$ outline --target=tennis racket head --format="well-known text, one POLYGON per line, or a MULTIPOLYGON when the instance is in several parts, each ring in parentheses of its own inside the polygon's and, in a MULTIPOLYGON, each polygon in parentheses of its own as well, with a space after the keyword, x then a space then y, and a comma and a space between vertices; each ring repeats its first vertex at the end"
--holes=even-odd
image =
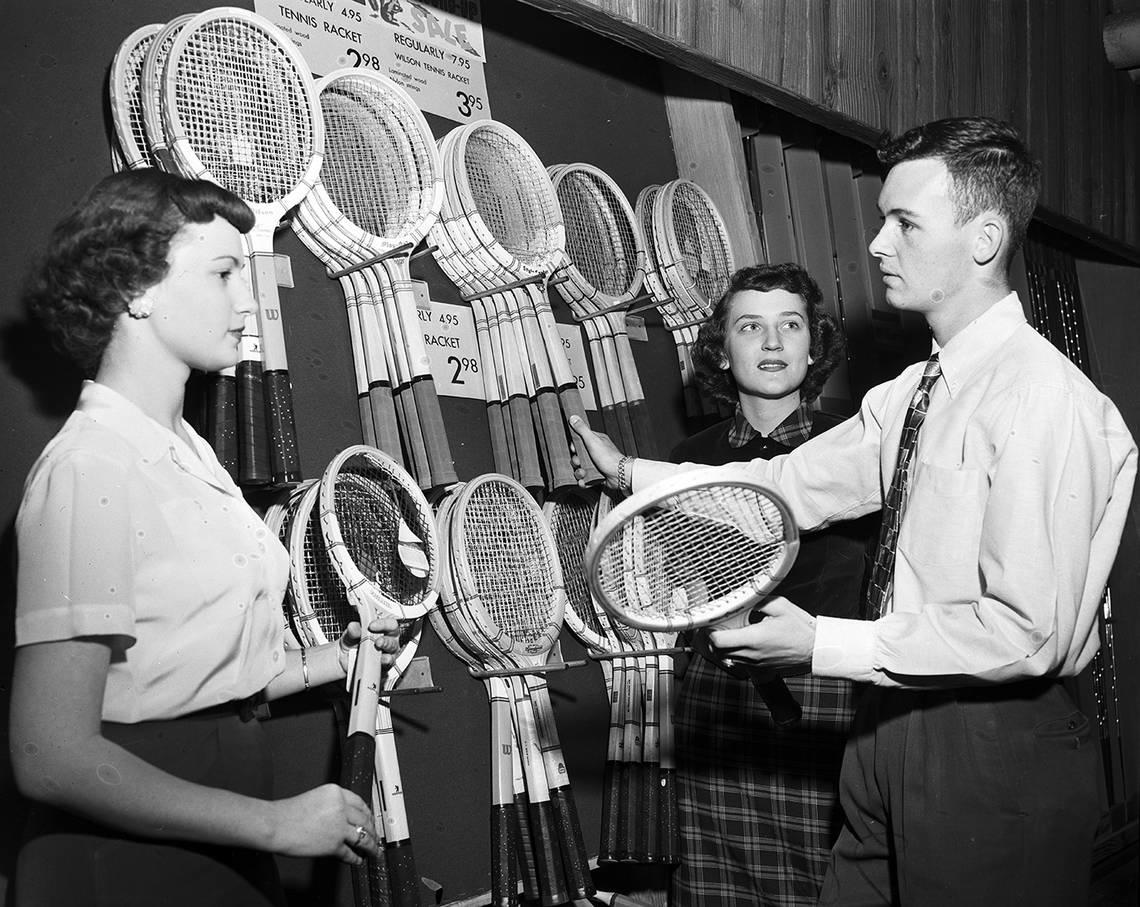
MULTIPOLYGON (((288 552, 290 543, 289 534, 293 515, 305 491, 315 483, 310 479, 280 495, 267 507, 264 517, 265 524, 288 552)), ((299 648, 307 644, 301 632, 295 616, 297 610, 295 602, 292 572, 291 568, 289 582, 286 587, 283 609, 285 618, 285 643, 287 648, 299 648)))
POLYGON ((588 164, 578 163, 560 168, 552 180, 563 215, 566 233, 566 255, 569 260, 568 275, 583 296, 598 308, 606 308, 631 300, 640 289, 644 278, 646 261, 643 243, 639 241, 636 215, 625 196, 612 178, 598 168, 588 164))
POLYGON ((646 488, 619 503, 599 524, 586 551, 587 581, 601 605, 616 618, 636 628, 654 631, 690 629, 717 623, 754 605, 783 579, 798 553, 798 532, 786 503, 775 489, 755 479, 747 470, 736 466, 686 471, 646 488))
POLYGON ((523 137, 505 124, 492 120, 481 120, 453 130, 455 191, 470 224, 483 245, 491 249, 497 245, 518 264, 507 267, 518 279, 551 271, 560 261, 565 245, 565 229, 559 203, 546 170, 536 154, 523 137))
POLYGON ((108 89, 113 128, 122 165, 130 169, 158 165, 149 148, 144 119, 141 86, 146 55, 157 34, 164 28, 162 22, 142 26, 131 33, 121 42, 112 60, 108 82, 108 89))
POLYGON ((585 551, 594 528, 600 492, 596 489, 564 488, 550 495, 543 504, 543 512, 550 528, 562 569, 566 593, 565 625, 587 648, 600 652, 617 651, 618 644, 608 631, 609 616, 595 603, 586 578, 585 567, 585 551))
POLYGON ((320 178, 323 206, 335 217, 340 214, 361 234, 352 238, 377 254, 403 244, 415 245, 426 236, 438 217, 444 190, 439 153, 425 118, 406 91, 379 73, 342 68, 318 80, 319 101, 325 125, 325 155, 320 178))
POLYGON ((323 122, 310 69, 294 43, 268 20, 244 9, 218 6, 192 17, 179 31, 163 66, 163 120, 174 157, 185 174, 217 182, 243 199, 261 219, 278 218, 307 195, 320 170, 324 143, 323 122))
POLYGON ((554 542, 540 508, 522 484, 506 476, 492 473, 477 477, 463 485, 453 504, 450 532, 451 563, 462 615, 475 626, 489 646, 511 659, 536 660, 544 658, 559 636, 564 621, 565 597, 562 573, 554 542))
POLYGON ((317 481, 309 481, 301 494, 295 497, 287 525, 291 569, 290 578, 292 621, 296 633, 303 644, 310 646, 324 645, 337 639, 350 622, 359 620, 359 616, 330 557, 321 528, 319 501, 320 487, 317 481))
POLYGON ((354 445, 340 452, 327 466, 320 481, 320 525, 333 565, 364 624, 382 613, 404 621, 422 617, 434 606, 438 594, 439 572, 439 543, 431 507, 413 478, 393 458, 368 445, 354 445))
MULTIPOLYGON (((659 263, 667 281, 673 273, 679 274, 685 288, 706 313, 725 290, 734 268, 733 257, 726 227, 715 204, 705 191, 693 181, 678 178, 662 186, 654 202, 660 241, 658 247, 659 263)), ((673 287, 674 295, 679 295, 678 288, 673 287)))

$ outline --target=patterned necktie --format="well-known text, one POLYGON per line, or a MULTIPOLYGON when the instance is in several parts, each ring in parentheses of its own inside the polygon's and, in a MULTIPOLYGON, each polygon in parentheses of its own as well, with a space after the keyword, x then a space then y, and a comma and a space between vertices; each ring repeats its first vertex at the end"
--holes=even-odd
POLYGON ((934 353, 927 362, 922 378, 910 402, 899 444, 898 457, 891 483, 884 501, 879 543, 868 586, 867 597, 867 617, 876 620, 884 614, 891 600, 897 539, 906 502, 909 470, 919 431, 923 423, 929 404, 930 391, 940 373, 938 354, 934 353))

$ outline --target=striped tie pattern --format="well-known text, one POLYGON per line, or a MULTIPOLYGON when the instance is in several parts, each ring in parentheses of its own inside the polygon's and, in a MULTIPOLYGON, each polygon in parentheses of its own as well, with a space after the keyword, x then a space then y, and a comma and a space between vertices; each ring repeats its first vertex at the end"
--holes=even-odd
POLYGON ((906 416, 899 444, 898 456, 891 483, 884 501, 879 543, 868 586, 867 597, 867 617, 877 619, 885 613, 891 601, 897 540, 907 496, 910 466, 918 435, 928 409, 930 392, 940 373, 938 354, 934 353, 927 362, 922 378, 912 397, 906 416))

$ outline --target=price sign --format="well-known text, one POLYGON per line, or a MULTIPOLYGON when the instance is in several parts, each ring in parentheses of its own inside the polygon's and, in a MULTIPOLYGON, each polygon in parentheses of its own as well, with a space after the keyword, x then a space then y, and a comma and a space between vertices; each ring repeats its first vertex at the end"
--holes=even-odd
POLYGON ((597 407, 580 328, 576 325, 558 324, 556 326, 561 339, 562 346, 567 356, 572 374, 576 378, 584 407, 588 410, 597 411, 597 407))
POLYGON ((254 0, 255 11, 273 23, 296 43, 314 75, 326 75, 343 68, 360 68, 379 72, 403 87, 422 110, 462 123, 491 117, 484 73, 485 58, 479 0, 426 0, 410 3, 370 0, 254 0))
POLYGON ((436 390, 439 395, 484 400, 483 377, 472 313, 469 307, 436 302, 429 298, 427 285, 421 281, 411 281, 417 297, 417 309, 436 390))

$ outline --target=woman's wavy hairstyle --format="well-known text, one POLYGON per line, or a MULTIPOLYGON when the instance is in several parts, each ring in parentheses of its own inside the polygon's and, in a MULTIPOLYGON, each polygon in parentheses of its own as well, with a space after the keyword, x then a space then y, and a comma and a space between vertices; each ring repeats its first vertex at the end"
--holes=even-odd
POLYGON ((730 305, 735 294, 749 290, 764 292, 781 289, 798 296, 804 300, 809 321, 811 362, 800 390, 802 399, 809 403, 819 395, 827 379, 842 360, 845 347, 843 335, 835 319, 823 310, 821 292, 817 284, 803 268, 793 262, 771 265, 760 265, 741 268, 731 276, 728 286, 715 305, 710 316, 701 326, 691 352, 698 380, 711 395, 732 405, 738 401, 738 388, 730 370, 720 367, 726 358, 724 342, 730 305))
POLYGON ((56 348, 89 376, 95 372, 110 341, 115 324, 130 302, 163 279, 169 268, 168 255, 173 237, 188 223, 207 223, 220 216, 244 234, 252 228, 255 216, 247 204, 228 190, 208 181, 192 180, 148 167, 114 174, 97 183, 80 202, 76 210, 55 226, 46 249, 33 266, 23 294, 27 312, 46 330, 56 348))

